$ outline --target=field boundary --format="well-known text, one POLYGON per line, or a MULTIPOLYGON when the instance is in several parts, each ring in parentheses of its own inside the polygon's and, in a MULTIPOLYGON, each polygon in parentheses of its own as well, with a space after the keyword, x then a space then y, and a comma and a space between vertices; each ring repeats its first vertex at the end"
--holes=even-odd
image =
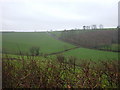
POLYGON ((45 55, 54 55, 66 52, 77 48, 81 48, 79 47, 76 47, 72 48, 66 49, 62 51, 61 51, 48 54, 45 55))

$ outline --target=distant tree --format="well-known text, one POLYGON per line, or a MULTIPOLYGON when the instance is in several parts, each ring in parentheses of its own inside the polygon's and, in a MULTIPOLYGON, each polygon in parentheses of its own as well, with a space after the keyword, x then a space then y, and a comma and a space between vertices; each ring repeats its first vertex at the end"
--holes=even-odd
POLYGON ((90 27, 91 26, 86 26, 86 30, 87 28, 89 31, 90 27))
POLYGON ((101 23, 99 26, 100 29, 103 29, 103 25, 101 23))
POLYGON ((66 29, 63 30, 66 31, 66 29))
POLYGON ((93 30, 97 29, 97 26, 96 25, 92 25, 92 29, 95 29, 93 30))
POLYGON ((83 26, 83 30, 87 29, 86 28, 86 26, 83 26))

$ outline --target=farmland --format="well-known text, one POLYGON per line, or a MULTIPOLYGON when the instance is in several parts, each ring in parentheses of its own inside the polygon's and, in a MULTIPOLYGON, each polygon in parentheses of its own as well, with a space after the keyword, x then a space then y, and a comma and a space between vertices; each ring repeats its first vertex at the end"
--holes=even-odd
POLYGON ((113 44, 111 45, 107 45, 99 47, 100 49, 107 50, 120 51, 120 44, 113 44))
POLYGON ((116 35, 117 31, 111 30, 106 30, 100 31, 95 30, 87 31, 80 31, 76 30, 76 31, 47 32, 6 32, 2 33, 2 46, 3 52, 2 50, 3 70, 3 87, 6 88, 10 87, 9 88, 13 87, 18 88, 100 88, 98 87, 105 88, 117 88, 118 86, 118 77, 119 73, 118 71, 118 67, 119 57, 118 59, 119 52, 107 51, 102 50, 98 50, 98 46, 100 48, 106 49, 106 44, 107 45, 113 49, 111 50, 118 50, 118 45, 116 40, 117 38, 113 35, 116 35), (99 38, 100 34, 98 33, 104 34, 105 42, 103 39, 99 38), (92 36, 96 37, 95 41, 94 43, 94 38, 89 38, 92 36), (101 47, 104 45, 105 47, 101 47), (80 39, 77 38, 80 37, 80 39), (86 42, 83 41, 85 40, 86 42), (97 44, 95 43, 98 42, 97 44))
POLYGON ((68 52, 63 53, 68 56, 73 56, 81 59, 92 60, 96 61, 103 60, 118 60, 118 53, 103 51, 95 50, 83 48, 77 48, 79 49, 75 49, 68 52))
MULTIPOLYGON (((73 48, 76 46, 69 43, 64 42, 60 40, 58 40, 52 37, 48 34, 45 32, 42 33, 38 32, 21 32, 19 33, 15 32, 11 33, 13 32, 9 33, 4 33, 2 34, 3 38, 3 43, 2 41, 3 49, 3 53, 4 51, 4 50, 9 53, 10 53, 14 54, 19 53, 19 49, 22 53, 29 53, 29 49, 32 47, 38 47, 40 48, 40 52, 44 54, 46 54, 58 52, 63 51, 67 49, 73 48)), ((113 52, 107 52, 103 51, 95 50, 84 48, 78 48, 78 49, 67 51, 69 52, 62 53, 69 56, 73 56, 83 59, 91 59, 95 60, 106 59, 111 59, 118 60, 118 54, 113 52)), ((60 35, 58 31, 59 37, 60 35)))
POLYGON ((19 48, 23 53, 28 53, 30 48, 33 47, 40 47, 41 52, 44 53, 49 53, 61 51, 65 49, 65 47, 69 48, 76 47, 74 46, 69 44, 61 41, 59 41, 51 37, 46 33, 41 33, 37 32, 39 33, 32 32, 34 33, 30 32, 21 32, 19 33, 16 32, 12 33, 4 33, 2 34, 3 42, 2 41, 3 47, 3 51, 4 49, 7 50, 9 52, 14 54, 18 52, 19 48))

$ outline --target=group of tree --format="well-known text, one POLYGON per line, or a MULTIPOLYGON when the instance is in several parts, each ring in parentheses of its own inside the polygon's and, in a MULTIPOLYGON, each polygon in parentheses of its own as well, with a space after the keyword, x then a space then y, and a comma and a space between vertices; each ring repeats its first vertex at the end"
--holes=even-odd
POLYGON ((87 30, 92 29, 92 30, 99 29, 103 29, 103 25, 101 24, 100 24, 98 29, 97 26, 98 25, 87 26, 83 26, 83 30, 87 30))
POLYGON ((77 31, 72 30, 70 31, 63 31, 60 38, 61 40, 74 44, 78 46, 80 46, 88 48, 97 48, 101 46, 106 45, 117 44, 118 42, 118 31, 116 30, 102 30, 102 31, 100 30, 88 32, 82 32, 81 34, 81 31, 77 32, 77 31))

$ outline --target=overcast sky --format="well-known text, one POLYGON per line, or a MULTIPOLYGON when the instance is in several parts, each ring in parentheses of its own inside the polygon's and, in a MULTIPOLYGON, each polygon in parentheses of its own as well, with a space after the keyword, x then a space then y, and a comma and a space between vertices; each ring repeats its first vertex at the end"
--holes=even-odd
POLYGON ((101 24, 103 24, 105 28, 106 27, 116 27, 118 24, 118 1, 120 0, 0 0, 0 29, 3 30, 13 30, 20 31, 43 30, 60 30, 67 29, 82 28, 83 25, 91 25, 95 24, 99 26, 101 24))

